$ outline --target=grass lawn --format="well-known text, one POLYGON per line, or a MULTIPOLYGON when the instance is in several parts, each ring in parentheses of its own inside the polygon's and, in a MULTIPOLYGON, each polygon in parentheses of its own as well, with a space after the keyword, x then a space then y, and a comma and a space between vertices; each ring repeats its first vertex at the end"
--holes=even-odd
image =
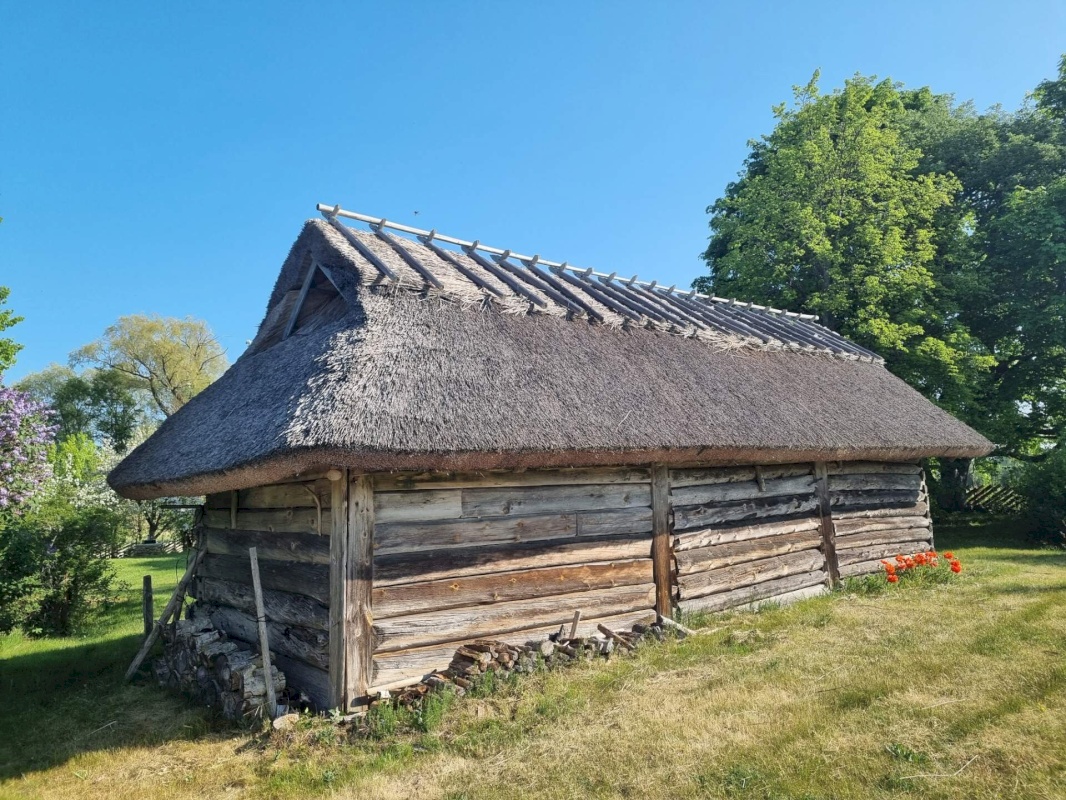
POLYGON ((389 719, 381 718, 382 736, 358 740, 326 723, 308 724, 281 740, 232 728, 147 684, 120 685, 140 630, 138 587, 145 570, 154 574, 160 608, 181 569, 180 556, 120 562, 132 592, 99 630, 84 638, 41 642, 0 638, 0 682, 9 701, 0 717, 0 796, 105 798, 300 797, 400 798, 621 797, 654 798, 1066 798, 1066 552, 1030 548, 1006 527, 938 529, 938 546, 955 550, 967 568, 953 585, 911 588, 873 596, 816 598, 794 606, 713 618, 709 634, 644 649, 635 656, 534 676, 489 696, 462 700, 426 731, 388 732, 389 719))

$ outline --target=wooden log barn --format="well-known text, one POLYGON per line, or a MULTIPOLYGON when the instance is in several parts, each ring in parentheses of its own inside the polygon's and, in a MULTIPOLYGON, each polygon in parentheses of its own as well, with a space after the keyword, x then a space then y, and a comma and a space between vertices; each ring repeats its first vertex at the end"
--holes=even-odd
POLYGON ((225 375, 172 416, 110 474, 111 486, 128 498, 205 495, 201 561, 188 591, 219 628, 238 640, 257 641, 247 549, 257 547, 274 663, 319 706, 348 708, 382 687, 396 687, 447 665, 458 644, 481 637, 524 642, 581 616, 581 631, 626 626, 644 617, 809 597, 842 578, 875 571, 881 558, 932 546, 929 503, 920 459, 986 455, 993 445, 888 372, 881 358, 805 316, 553 262, 321 205, 322 217, 306 223, 282 268, 256 338, 225 375))

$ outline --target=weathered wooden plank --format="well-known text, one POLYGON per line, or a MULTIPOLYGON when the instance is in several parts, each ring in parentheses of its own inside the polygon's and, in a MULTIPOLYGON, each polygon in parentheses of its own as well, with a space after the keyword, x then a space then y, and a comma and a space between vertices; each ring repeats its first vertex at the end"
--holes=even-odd
MULTIPOLYGON (((325 604, 329 604, 329 567, 325 565, 263 559, 259 565, 263 586, 268 589, 305 595, 325 604)), ((207 554, 199 568, 200 576, 251 585, 250 567, 246 557, 207 554)))
POLYGON ((883 572, 883 566, 880 559, 870 560, 841 565, 841 575, 843 578, 859 576, 883 572))
POLYGON ((351 477, 349 486, 348 503, 345 617, 346 636, 345 647, 345 699, 347 707, 365 697, 371 679, 374 644, 372 605, 373 571, 373 541, 375 521, 375 498, 370 477, 364 474, 351 477))
POLYGON ((412 490, 509 487, 554 486, 585 484, 634 483, 647 483, 650 479, 648 470, 643 468, 613 467, 513 471, 458 472, 414 472, 379 474, 374 476, 375 492, 408 491, 412 490))
POLYGON ((585 539, 560 544, 556 542, 511 544, 494 547, 479 547, 378 557, 375 561, 375 587, 483 574, 492 571, 513 571, 543 567, 596 562, 620 561, 651 556, 651 536, 631 536, 597 540, 585 539))
POLYGON ((673 536, 673 550, 678 552, 706 547, 725 543, 742 541, 808 531, 818 531, 821 523, 817 517, 806 517, 798 519, 768 522, 754 525, 727 527, 713 527, 688 531, 673 536))
POLYGON ((678 582, 681 600, 699 597, 712 593, 731 591, 753 583, 757 583, 798 573, 824 569, 825 563, 823 554, 815 549, 803 551, 722 568, 678 576, 678 582))
MULTIPOLYGON (((670 483, 672 488, 709 484, 753 481, 757 480, 755 468, 751 467, 719 467, 674 469, 670 469, 670 483)), ((770 480, 811 474, 811 464, 791 464, 783 465, 760 466, 760 471, 764 480, 770 480)))
POLYGON ((903 516, 922 516, 927 517, 929 510, 927 502, 921 501, 912 505, 902 506, 858 508, 842 508, 834 507, 833 512, 834 523, 844 520, 867 519, 903 516))
POLYGON ((854 534, 886 530, 926 527, 931 527, 931 522, 927 516, 890 516, 888 517, 866 517, 850 519, 835 519, 835 526, 838 536, 850 536, 854 534))
POLYGON ((770 580, 730 591, 717 593, 694 598, 683 599, 680 605, 684 611, 718 612, 742 607, 747 604, 782 596, 787 596, 794 592, 819 585, 824 588, 828 574, 823 570, 814 570, 770 580))
POLYGON ((857 491, 838 491, 830 492, 829 499, 835 515, 835 509, 852 510, 864 508, 899 508, 912 507, 919 502, 919 494, 917 490, 859 490, 857 491))
POLYGON ((921 464, 892 462, 829 462, 828 467, 829 476, 841 475, 883 473, 890 474, 920 474, 922 470, 921 464))
MULTIPOLYGON (((287 625, 297 625, 314 629, 328 630, 328 607, 309 597, 284 591, 264 590, 263 594, 267 615, 271 621, 287 625)), ((247 584, 214 578, 200 577, 195 583, 194 597, 212 605, 233 607, 254 615, 256 611, 253 588, 247 584)))
POLYGON ((808 514, 817 508, 817 499, 813 495, 802 497, 778 497, 752 500, 735 503, 691 506, 674 508, 675 521, 674 528, 678 530, 760 519, 771 519, 775 517, 794 517, 808 514))
POLYGON ((577 486, 523 487, 496 489, 462 489, 462 516, 467 517, 498 516, 521 514, 535 514, 609 510, 642 506, 647 507, 651 505, 650 486, 643 484, 590 484, 577 486))
POLYGON ((411 492, 379 492, 374 495, 374 507, 375 523, 416 522, 435 520, 455 519, 462 515, 462 490, 427 490, 411 492))
MULTIPOLYGON (((237 509, 235 529, 269 532, 319 533, 319 521, 317 509, 304 508, 300 509, 243 510, 237 509)), ((206 509, 205 514, 205 524, 209 527, 219 529, 227 529, 234 527, 230 510, 214 509, 206 509)), ((323 529, 328 519, 328 514, 323 520, 323 529)), ((330 533, 327 529, 322 533, 330 533)))
POLYGON ((317 710, 324 711, 330 709, 330 684, 328 671, 311 665, 303 661, 275 653, 274 658, 275 666, 285 674, 287 687, 294 689, 305 695, 317 710))
POLYGON ((773 497, 814 494, 814 477, 809 475, 800 475, 791 477, 772 479, 764 479, 765 490, 761 490, 757 480, 690 486, 671 489, 671 500, 675 506, 683 506, 727 502, 765 497, 773 497))
POLYGON ((829 476, 829 491, 884 490, 908 490, 916 493, 920 490, 922 483, 922 473, 908 474, 882 473, 880 474, 850 474, 829 476))
POLYGON ((374 626, 379 651, 386 652, 484 636, 498 636, 521 629, 570 623, 575 609, 591 616, 607 616, 652 609, 655 601, 655 585, 649 584, 595 590, 534 599, 390 618, 376 622, 374 626))
POLYGON ((657 464, 652 466, 651 477, 651 487, 653 534, 652 550, 654 581, 656 588, 655 611, 661 617, 673 618, 672 586, 673 562, 670 543, 671 535, 670 513, 671 507, 669 472, 663 464, 657 464))
MULTIPOLYGON (((271 649, 277 653, 304 662, 321 669, 328 669, 328 635, 325 631, 267 621, 267 628, 271 649)), ((256 619, 253 615, 228 606, 216 606, 209 604, 198 604, 198 612, 207 614, 214 625, 232 638, 254 645, 258 644, 258 631, 256 619)))
POLYGON ((347 707, 345 670, 348 630, 346 623, 346 583, 349 539, 348 534, 348 512, 349 478, 348 469, 332 472, 331 491, 331 525, 333 533, 330 538, 329 591, 330 600, 329 633, 329 708, 343 708, 347 707))
POLYGON ((222 530, 207 528, 205 537, 207 549, 209 554, 239 556, 247 553, 249 547, 256 547, 262 559, 323 564, 329 563, 329 537, 314 533, 277 533, 258 531, 222 530))
MULTIPOLYGON (((255 487, 238 491, 238 509, 260 510, 265 509, 307 508, 317 509, 316 498, 324 510, 330 506, 330 482, 324 478, 304 483, 296 482, 255 487)), ((229 509, 229 493, 208 495, 207 509, 229 509)))
POLYGON ((604 511, 581 512, 577 514, 578 535, 583 537, 596 536, 613 536, 646 533, 650 534, 652 530, 652 509, 645 507, 630 508, 604 511))
POLYGON ((840 551, 840 564, 850 564, 873 560, 887 559, 892 560, 897 554, 909 555, 929 549, 931 542, 927 539, 917 539, 908 541, 900 541, 887 544, 844 550, 840 551))
MULTIPOLYGON (((460 640, 427 647, 375 654, 373 686, 381 686, 413 676, 423 676, 437 670, 443 670, 448 666, 456 650, 464 641, 460 640)), ((582 619, 579 623, 577 635, 583 637, 595 634, 597 625, 602 624, 616 631, 630 630, 635 623, 655 621, 655 613, 649 609, 625 614, 582 619)), ((524 644, 528 641, 538 641, 558 631, 559 624, 547 625, 487 637, 494 640, 514 644, 524 644)))
POLYGON ((683 575, 704 571, 804 550, 818 548, 822 541, 821 531, 816 530, 748 540, 683 551, 675 553, 678 574, 683 575))
POLYGON ((649 558, 626 561, 587 564, 488 574, 434 581, 387 586, 375 586, 373 593, 374 619, 379 620, 391 617, 440 610, 535 598, 619 586, 646 584, 653 580, 652 563, 649 558))
POLYGON ((511 517, 423 522, 406 522, 378 524, 375 528, 375 554, 382 555, 392 553, 425 551, 467 546, 573 538, 577 536, 578 525, 575 513, 523 517, 511 517))
POLYGON ((837 548, 841 553, 845 550, 877 545, 886 545, 896 542, 905 542, 922 541, 931 542, 933 533, 927 528, 910 528, 906 529, 890 529, 861 533, 851 534, 837 539, 837 548))

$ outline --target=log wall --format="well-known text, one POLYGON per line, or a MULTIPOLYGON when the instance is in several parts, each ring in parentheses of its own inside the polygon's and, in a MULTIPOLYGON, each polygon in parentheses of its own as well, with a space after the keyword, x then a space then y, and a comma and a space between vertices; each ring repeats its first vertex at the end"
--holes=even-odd
POLYGON ((581 611, 580 630, 589 633, 600 623, 622 627, 654 613, 655 591, 651 554, 652 522, 650 470, 621 468, 609 469, 538 470, 518 473, 375 475, 374 512, 374 575, 372 601, 375 642, 371 686, 383 686, 447 667, 458 645, 481 636, 520 643, 571 624, 575 611, 581 611))
POLYGON ((331 529, 330 482, 323 477, 310 476, 305 480, 213 495, 207 497, 204 515, 206 554, 190 589, 199 611, 208 615, 215 626, 234 639, 248 643, 258 650, 258 635, 248 549, 256 546, 266 611, 270 646, 290 685, 303 691, 317 706, 329 707, 329 671, 330 533, 331 529))

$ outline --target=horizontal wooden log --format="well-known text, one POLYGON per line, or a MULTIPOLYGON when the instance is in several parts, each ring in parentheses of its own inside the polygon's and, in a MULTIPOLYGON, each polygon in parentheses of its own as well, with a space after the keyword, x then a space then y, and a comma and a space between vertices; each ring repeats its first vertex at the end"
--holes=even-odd
POLYGON ((638 468, 599 467, 547 470, 464 472, 418 472, 379 474, 373 477, 376 492, 404 491, 430 489, 446 489, 575 485, 580 484, 645 483, 650 480, 649 470, 638 468))
POLYGON ((880 559, 870 560, 841 565, 840 570, 841 578, 856 577, 884 572, 883 566, 880 559))
POLYGON ((810 549, 817 549, 822 543, 822 535, 820 531, 814 530, 760 538, 739 542, 720 544, 702 548, 683 551, 675 554, 678 575, 685 575, 810 549))
POLYGON ((678 576, 679 598, 683 600, 715 593, 731 591, 753 584, 800 573, 824 569, 825 561, 823 554, 816 550, 806 550, 799 552, 712 570, 678 576))
POLYGON ((910 516, 864 517, 857 518, 834 520, 834 528, 838 537, 884 530, 915 528, 921 527, 926 528, 931 527, 931 521, 927 516, 910 516))
POLYGON ((375 524, 399 522, 417 522, 435 520, 455 519, 462 515, 462 490, 428 490, 413 492, 375 492, 374 497, 375 524))
POLYGON ((801 496, 814 493, 814 475, 802 475, 783 478, 764 480, 762 488, 756 481, 722 483, 673 488, 671 492, 671 503, 675 506, 684 506, 726 502, 766 497, 801 496))
POLYGON ((876 462, 860 461, 858 462, 829 462, 827 471, 829 475, 872 474, 877 473, 910 475, 923 473, 921 464, 893 462, 876 462))
POLYGON ((853 508, 844 508, 838 507, 832 509, 832 516, 834 523, 841 520, 871 519, 888 517, 909 516, 923 516, 928 517, 929 510, 927 502, 923 500, 912 505, 899 507, 895 506, 883 507, 853 508))
POLYGON ((602 536, 615 536, 646 533, 650 536, 652 529, 652 509, 647 507, 634 507, 624 509, 583 512, 577 514, 578 535, 583 537, 602 536))
MULTIPOLYGON (((457 648, 467 640, 458 640, 428 647, 408 649, 392 652, 375 654, 372 684, 376 686, 386 685, 414 676, 424 676, 434 671, 446 669, 450 663, 457 648)), ((649 622, 655 619, 654 613, 647 610, 618 615, 584 618, 579 622, 577 636, 586 637, 595 634, 597 625, 602 624, 616 631, 626 631, 639 622, 649 622)), ((492 635, 487 638, 511 644, 524 644, 528 641, 541 640, 558 631, 559 624, 527 628, 505 633, 492 635)))
MULTIPOLYGON (((328 671, 328 634, 324 631, 295 626, 288 626, 268 621, 267 628, 271 651, 309 664, 328 671)), ((208 615, 214 625, 232 638, 258 646, 258 629, 255 616, 231 607, 206 604, 198 604, 200 613, 208 615)))
MULTIPOLYGON (((318 509, 319 503, 323 509, 329 508, 331 497, 330 482, 324 478, 303 483, 284 483, 238 490, 238 509, 254 510, 271 509, 304 508, 318 509)), ((208 495, 206 507, 210 509, 220 509, 229 512, 232 501, 230 492, 208 495)))
MULTIPOLYGON (((287 625, 297 625, 314 629, 328 630, 328 607, 305 595, 287 592, 263 589, 263 599, 267 618, 271 621, 287 625)), ((212 605, 229 606, 253 614, 257 613, 253 589, 247 584, 214 578, 201 577, 195 581, 194 597, 212 605)))
MULTIPOLYGON (((329 565, 267 560, 258 561, 263 588, 305 595, 325 604, 329 604, 329 565)), ((251 585, 251 575, 248 557, 215 555, 207 554, 199 567, 199 576, 213 578, 251 585)))
POLYGON ((812 570, 781 578, 777 578, 730 591, 707 595, 695 598, 683 599, 680 603, 680 608, 684 611, 718 612, 742 607, 751 603, 781 596, 786 596, 797 591, 826 584, 827 574, 824 570, 812 570))
POLYGON ((675 553, 721 544, 809 531, 820 531, 820 520, 816 517, 767 522, 759 524, 724 527, 714 527, 691 530, 674 536, 672 544, 675 553))
MULTIPOLYGON (((673 469, 669 471, 671 488, 710 484, 756 481, 756 474, 754 466, 750 467, 720 467, 673 469)), ((764 481, 813 474, 812 464, 790 464, 788 465, 770 465, 759 468, 764 481)))
POLYGON ((329 709, 330 699, 330 691, 329 674, 327 670, 310 665, 304 661, 276 653, 273 657, 274 664, 285 674, 287 686, 304 694, 316 709, 322 711, 329 709))
POLYGON ((485 636, 495 636, 527 628, 571 623, 574 611, 581 610, 583 616, 605 616, 652 609, 655 598, 655 584, 643 584, 544 597, 531 600, 510 602, 397 617, 374 622, 377 651, 386 652, 426 646, 451 641, 473 639, 485 636))
POLYGON ((219 529, 235 529, 268 532, 313 533, 329 533, 330 515, 327 513, 322 516, 322 531, 319 530, 319 515, 317 509, 304 509, 247 510, 238 510, 236 517, 236 526, 231 525, 231 510, 209 509, 205 511, 204 522, 207 527, 219 529))
POLYGON ((924 552, 930 548, 930 539, 920 539, 846 550, 839 551, 839 563, 843 565, 867 561, 884 559, 891 560, 897 555, 911 555, 918 552, 924 552))
POLYGON ((837 537, 836 544, 838 551, 843 551, 853 549, 878 545, 889 545, 896 543, 919 541, 932 542, 932 534, 929 528, 907 528, 905 529, 889 529, 853 534, 837 537))
POLYGON ((684 530, 697 527, 704 527, 762 519, 769 520, 778 517, 796 517, 809 514, 818 507, 817 498, 812 495, 803 497, 767 498, 720 505, 716 504, 679 507, 674 507, 675 530, 684 530))
POLYGON ((882 473, 880 474, 849 474, 829 476, 828 483, 830 492, 841 491, 872 490, 908 490, 917 493, 922 485, 922 477, 921 473, 911 474, 882 473))
POLYGON ((462 516, 467 517, 499 516, 588 511, 598 511, 637 507, 649 507, 651 501, 650 486, 643 484, 590 484, 574 486, 523 487, 496 489, 462 489, 462 516))
POLYGON ((578 565, 499 573, 393 586, 376 586, 373 592, 373 611, 375 620, 402 615, 542 597, 583 591, 649 583, 653 580, 651 558, 636 560, 578 565))
POLYGON ((324 564, 328 564, 330 547, 329 537, 316 533, 279 533, 259 531, 224 530, 205 528, 207 549, 208 554, 239 556, 247 559, 249 548, 256 547, 260 560, 269 560, 324 564))
POLYGON ((830 491, 830 508, 845 510, 898 508, 912 507, 920 501, 918 490, 861 490, 857 491, 830 491))
POLYGON ((651 536, 628 536, 603 539, 580 539, 565 543, 559 542, 510 544, 493 547, 458 548, 450 550, 381 556, 375 558, 374 587, 381 587, 405 583, 422 582, 473 575, 481 575, 491 571, 514 571, 544 567, 650 558, 651 536))

